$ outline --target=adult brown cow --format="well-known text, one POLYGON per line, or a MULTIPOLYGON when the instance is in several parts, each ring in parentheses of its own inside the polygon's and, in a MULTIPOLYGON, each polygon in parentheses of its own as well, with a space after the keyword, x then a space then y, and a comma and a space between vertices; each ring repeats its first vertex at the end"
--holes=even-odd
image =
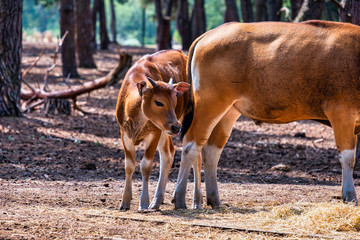
MULTIPOLYGON (((320 21, 309 21, 302 23, 265 22, 261 23, 235 23, 225 24, 204 34, 194 41, 189 53, 188 66, 188 78, 192 80, 194 103, 193 119, 183 141, 183 150, 180 170, 174 196, 175 208, 185 208, 185 197, 186 183, 190 166, 197 161, 201 163, 201 154, 204 162, 207 203, 213 207, 221 206, 216 179, 216 170, 220 154, 231 132, 234 123, 242 113, 259 124, 263 122, 278 124, 307 119, 315 120, 332 126, 342 168, 342 197, 346 202, 357 201, 353 180, 354 157, 356 141, 355 135, 359 133, 360 125, 360 27, 350 24, 320 21)), ((200 207, 201 199, 195 199, 195 203, 200 207)))
POLYGON ((187 58, 185 54, 180 51, 174 50, 164 50, 151 55, 146 55, 130 68, 125 77, 119 93, 116 109, 116 114, 117 120, 120 126, 121 137, 125 153, 125 165, 126 179, 122 202, 120 206, 120 210, 129 210, 132 197, 132 178, 135 168, 135 148, 141 141, 145 141, 145 152, 141 164, 141 170, 143 182, 143 186, 139 205, 139 209, 158 209, 164 198, 165 189, 175 152, 171 136, 179 133, 181 126, 177 119, 182 120, 188 103, 189 93, 183 94, 189 89, 190 85, 186 82, 186 66, 187 58), (156 193, 150 207, 149 204, 148 181, 152 168, 153 160, 157 148, 160 154, 160 174, 156 193))

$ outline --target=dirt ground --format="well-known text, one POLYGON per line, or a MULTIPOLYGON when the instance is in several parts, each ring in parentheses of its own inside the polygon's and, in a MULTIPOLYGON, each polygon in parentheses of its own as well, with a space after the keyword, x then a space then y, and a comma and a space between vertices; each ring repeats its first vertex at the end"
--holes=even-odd
MULTIPOLYGON (((263 124, 259 127, 249 120, 242 117, 237 121, 219 162, 218 177, 220 184, 220 192, 225 212, 233 217, 226 216, 204 205, 204 210, 191 210, 173 211, 171 200, 180 163, 181 145, 179 138, 175 139, 176 153, 164 204, 161 212, 141 213, 136 212, 141 188, 141 175, 138 167, 134 175, 132 211, 126 212, 118 212, 125 178, 124 165, 124 155, 120 138, 119 129, 114 113, 120 83, 83 95, 77 100, 83 109, 94 114, 86 115, 76 111, 70 116, 53 115, 47 116, 41 109, 24 114, 24 118, 0 118, 0 239, 164 239, 168 238, 217 239, 268 239, 287 238, 291 239, 308 238, 300 235, 284 236, 265 233, 254 233, 208 227, 190 226, 183 223, 203 222, 223 224, 251 229, 259 229, 258 223, 244 219, 246 213, 266 211, 267 207, 300 202, 314 203, 334 201, 334 197, 340 196, 341 186, 341 167, 336 157, 336 149, 331 128, 314 122, 304 121, 280 125, 263 124), (272 166, 284 163, 290 167, 289 171, 271 170, 272 166), (137 218, 150 220, 144 223, 137 218)), ((24 43, 23 56, 23 70, 28 68, 44 47, 45 54, 34 69, 24 78, 34 86, 41 85, 46 70, 51 64, 51 58, 55 48, 55 44, 38 44, 24 43)), ((98 51, 95 56, 98 69, 79 69, 80 79, 70 80, 72 86, 103 76, 117 65, 118 58, 115 48, 105 51, 98 51)), ((50 89, 67 88, 61 75, 60 60, 50 76, 50 89)), ((159 174, 159 158, 156 154, 149 193, 153 194, 159 174)), ((154 49, 125 48, 136 60, 145 53, 152 53, 154 49)), ((342 233, 334 232, 329 236, 360 238, 359 232, 342 233)), ((360 170, 357 162, 354 173, 356 187, 360 184, 360 170)), ((288 232, 285 228, 277 228, 264 224, 260 228, 273 231, 288 232)), ((191 198, 192 185, 190 182, 186 205, 191 206, 191 198)), ((289 231, 298 233, 315 234, 320 232, 312 232, 290 229, 289 231)), ((143 153, 140 145, 137 152, 138 165, 143 153)))

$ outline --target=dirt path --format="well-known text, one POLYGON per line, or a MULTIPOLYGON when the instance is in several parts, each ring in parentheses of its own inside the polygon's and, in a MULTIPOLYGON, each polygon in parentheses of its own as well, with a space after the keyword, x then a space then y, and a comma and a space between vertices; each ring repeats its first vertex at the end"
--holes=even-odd
MULTIPOLYGON (((141 186, 140 181, 141 175, 138 167, 134 175, 134 199, 132 205, 132 211, 125 213, 117 211, 121 199, 124 180, 124 155, 119 137, 119 129, 114 114, 115 105, 120 84, 111 87, 95 91, 80 98, 79 102, 85 110, 97 114, 84 116, 77 111, 71 116, 46 116, 40 111, 25 114, 24 119, 0 118, 0 239, 87 239, 91 238, 116 239, 142 239, 197 238, 262 239, 277 238, 278 236, 231 231, 182 225, 181 222, 199 222, 218 223, 247 228, 260 228, 311 234, 323 234, 333 236, 357 236, 358 232, 352 228, 344 232, 324 227, 322 231, 315 227, 303 228, 294 225, 290 226, 268 218, 273 209, 290 204, 304 208, 304 213, 317 208, 317 204, 333 202, 333 196, 340 196, 341 166, 335 157, 336 151, 331 129, 313 122, 305 121, 280 125, 265 125, 258 127, 248 119, 240 118, 236 125, 221 157, 218 173, 220 192, 224 205, 223 209, 216 211, 207 208, 197 211, 174 211, 170 202, 180 162, 181 146, 179 139, 175 139, 176 153, 174 164, 170 174, 170 183, 167 190, 166 203, 159 212, 145 214, 136 212, 141 186), (165 224, 127 220, 119 218, 124 216, 146 218, 164 219, 169 222, 165 224), (270 170, 279 163, 288 165, 291 170, 287 172, 270 170), (309 204, 304 206, 299 203, 309 204)), ((96 56, 98 70, 79 69, 82 79, 71 80, 71 84, 76 85, 103 75, 118 63, 116 51, 99 51, 96 56)), ((45 56, 26 78, 31 84, 41 83, 54 46, 46 46, 45 56)), ((24 44, 24 69, 31 64, 30 60, 34 59, 40 51, 40 46, 24 44)), ((51 82, 50 88, 67 87, 62 81, 60 66, 57 67, 49 78, 51 82)), ((153 191, 159 174, 159 158, 156 154, 153 173, 151 177, 151 191, 153 191)), ((358 162, 354 174, 356 187, 360 183, 358 162)), ((150 50, 128 49, 128 51, 139 56, 150 50)), ((187 197, 189 208, 191 205, 191 185, 187 197)), ((136 158, 141 159, 143 151, 141 145, 136 158)))

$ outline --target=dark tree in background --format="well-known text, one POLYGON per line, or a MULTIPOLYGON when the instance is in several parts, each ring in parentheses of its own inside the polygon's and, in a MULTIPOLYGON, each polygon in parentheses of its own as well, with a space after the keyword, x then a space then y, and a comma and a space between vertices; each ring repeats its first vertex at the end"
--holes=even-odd
POLYGON ((91 12, 92 26, 91 39, 90 44, 93 51, 94 52, 96 52, 97 47, 96 40, 96 30, 97 14, 99 11, 99 0, 94 0, 93 2, 93 6, 91 12))
POLYGON ((112 42, 114 43, 118 42, 116 40, 116 34, 117 36, 116 29, 116 17, 114 4, 114 0, 110 0, 110 4, 111 18, 110 28, 112 36, 112 42))
POLYGON ((93 34, 91 42, 91 47, 95 47, 94 50, 96 50, 96 27, 97 16, 99 16, 100 28, 100 49, 104 50, 107 49, 110 42, 107 32, 106 17, 105 9, 104 0, 94 0, 93 4, 92 13, 93 34))
POLYGON ((99 0, 99 11, 100 29, 100 48, 103 50, 108 49, 108 46, 110 42, 107 31, 106 18, 105 7, 104 0, 99 0))
POLYGON ((291 18, 294 19, 295 19, 299 12, 301 8, 303 1, 304 0, 291 0, 291 18))
POLYGON ((225 5, 226 7, 224 19, 224 22, 239 21, 239 17, 237 9, 236 1, 234 0, 225 0, 225 5))
POLYGON ((20 105, 21 72, 22 35, 22 12, 23 0, 1 0, 0 5, 0 117, 5 116, 21 116, 20 105))
POLYGON ((192 40, 196 40, 195 39, 206 31, 206 19, 204 5, 204 0, 194 0, 194 6, 192 16, 192 40))
POLYGON ((279 12, 280 9, 282 8, 283 2, 282 0, 267 0, 268 12, 269 21, 280 21, 281 19, 281 14, 279 12))
POLYGON ((267 19, 267 14, 265 10, 266 10, 266 0, 255 0, 255 5, 256 9, 255 16, 255 21, 257 22, 262 21, 266 21, 267 19))
POLYGON ((89 15, 90 9, 90 0, 75 0, 76 24, 76 49, 77 55, 79 62, 79 67, 88 68, 96 68, 96 66, 93 57, 90 39, 91 39, 92 35, 91 33, 92 29, 91 16, 89 15))
POLYGON ((164 17, 163 13, 162 12, 162 5, 161 0, 155 0, 155 12, 157 20, 157 34, 156 40, 157 46, 157 50, 160 50, 167 49, 170 39, 170 19, 164 17))
POLYGON ((251 0, 241 0, 241 8, 242 18, 244 22, 254 22, 254 16, 253 11, 252 4, 251 0))
POLYGON ((70 77, 73 78, 79 77, 77 70, 76 58, 75 51, 74 28, 74 7, 73 0, 60 0, 60 24, 61 38, 68 30, 68 34, 64 41, 61 49, 62 61, 62 68, 63 76, 66 77, 70 74, 70 77))
POLYGON ((189 18, 188 5, 188 0, 178 0, 178 9, 176 21, 176 25, 179 33, 182 39, 182 50, 187 50, 190 48, 192 41, 191 26, 191 22, 189 18))

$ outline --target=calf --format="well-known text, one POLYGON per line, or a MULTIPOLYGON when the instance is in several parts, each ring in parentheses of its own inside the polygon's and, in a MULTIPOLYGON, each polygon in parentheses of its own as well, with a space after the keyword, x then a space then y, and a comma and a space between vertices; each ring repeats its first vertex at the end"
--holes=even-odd
POLYGON ((164 198, 164 193, 175 151, 171 136, 177 135, 181 131, 181 126, 178 120, 183 118, 189 97, 185 92, 189 89, 189 85, 186 81, 186 68, 187 56, 180 51, 173 50, 161 51, 151 55, 147 55, 140 59, 127 73, 121 87, 118 98, 116 109, 116 115, 120 128, 121 137, 125 153, 125 167, 126 177, 125 188, 121 205, 120 210, 129 210, 132 197, 132 178, 135 168, 135 146, 144 140, 145 142, 145 152, 141 162, 141 169, 143 185, 140 200, 139 209, 158 209, 164 198), (152 169, 153 160, 157 148, 160 154, 160 175, 155 196, 150 206, 149 205, 148 180, 152 169))
MULTIPOLYGON (((216 171, 219 157, 237 119, 242 114, 252 119, 257 123, 263 122, 280 124, 300 120, 314 120, 332 126, 342 169, 342 197, 346 202, 357 201, 353 179, 354 160, 356 137, 360 129, 360 27, 350 24, 320 21, 310 21, 302 23, 265 22, 261 23, 233 23, 225 24, 204 34, 194 41, 189 52, 188 68, 194 96, 194 111, 190 113, 193 121, 183 140, 183 152, 178 180, 174 196, 175 208, 185 208, 185 199, 186 181, 191 165, 196 162, 201 162, 201 155, 204 162, 207 203, 213 207, 221 206, 216 179, 216 171)), ((196 203, 200 203, 201 199, 195 199, 196 203)))

